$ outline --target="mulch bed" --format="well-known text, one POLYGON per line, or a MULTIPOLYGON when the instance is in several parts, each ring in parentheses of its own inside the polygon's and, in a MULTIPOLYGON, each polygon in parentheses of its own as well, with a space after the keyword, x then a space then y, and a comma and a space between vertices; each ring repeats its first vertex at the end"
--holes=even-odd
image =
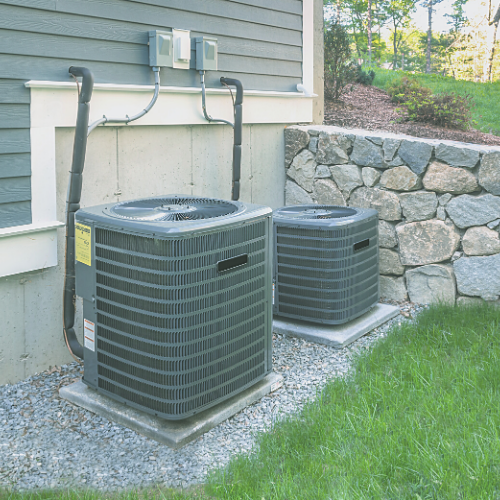
POLYGON ((351 90, 342 96, 339 102, 325 101, 325 115, 324 124, 339 126, 345 128, 356 128, 368 130, 382 130, 394 133, 410 135, 416 137, 449 140, 494 146, 500 146, 500 137, 475 130, 466 131, 454 130, 421 123, 407 122, 400 122, 401 113, 396 112, 397 105, 393 104, 385 91, 375 87, 356 84, 351 90))

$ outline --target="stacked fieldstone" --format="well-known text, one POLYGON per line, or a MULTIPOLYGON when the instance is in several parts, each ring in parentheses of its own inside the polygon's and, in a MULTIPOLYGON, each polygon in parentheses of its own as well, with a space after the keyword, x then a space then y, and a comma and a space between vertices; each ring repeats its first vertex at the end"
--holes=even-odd
POLYGON ((295 126, 285 129, 286 205, 309 204, 338 205, 377 209, 379 216, 381 295, 389 299, 428 303, 439 301, 463 304, 482 300, 499 301, 500 290, 500 148, 425 139, 325 126, 295 126))

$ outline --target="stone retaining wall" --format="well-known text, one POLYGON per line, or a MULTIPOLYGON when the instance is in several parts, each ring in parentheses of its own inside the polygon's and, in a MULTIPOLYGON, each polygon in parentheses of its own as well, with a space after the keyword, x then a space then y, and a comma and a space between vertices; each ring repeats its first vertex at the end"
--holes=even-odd
POLYGON ((389 299, 428 303, 443 300, 447 302, 463 304, 482 300, 499 301, 500 292, 500 148, 399 136, 387 133, 349 130, 326 126, 295 126, 285 129, 286 205, 311 203, 373 208, 379 211, 381 295, 389 299))

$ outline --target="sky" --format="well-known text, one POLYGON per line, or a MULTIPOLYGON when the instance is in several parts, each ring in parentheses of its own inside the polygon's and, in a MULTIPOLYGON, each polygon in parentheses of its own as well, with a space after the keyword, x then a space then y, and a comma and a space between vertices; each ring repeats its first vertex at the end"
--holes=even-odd
MULTIPOLYGON (((448 18, 443 15, 452 12, 452 6, 453 0, 444 0, 443 2, 435 6, 435 10, 433 16, 433 31, 441 32, 444 31, 449 31, 450 27, 447 23, 448 18)), ((465 13, 469 19, 473 18, 479 12, 484 12, 485 9, 483 0, 469 0, 465 6, 465 13)), ((419 29, 426 31, 428 22, 427 13, 427 9, 421 6, 419 6, 413 17, 413 21, 419 29)), ((498 1, 496 0, 493 5, 498 5, 498 1)))
MULTIPOLYGON (((444 14, 451 14, 453 0, 445 0, 434 6, 433 23, 433 32, 438 32, 449 31, 451 27, 448 23, 448 19, 444 14)), ((420 5, 419 5, 415 13, 413 14, 412 19, 417 28, 423 31, 427 31, 428 25, 428 12, 426 8, 420 5)), ((484 0, 469 0, 465 7, 466 15, 470 18, 474 17, 484 0)), ((498 4, 497 0, 494 4, 498 4)))
MULTIPOLYGON (((443 31, 447 31, 451 28, 447 23, 448 18, 443 15, 452 12, 452 0, 444 0, 443 2, 435 6, 432 20, 433 24, 433 31, 441 32, 443 31)), ((418 6, 413 18, 417 28, 427 32, 428 26, 428 10, 422 6, 418 6)))

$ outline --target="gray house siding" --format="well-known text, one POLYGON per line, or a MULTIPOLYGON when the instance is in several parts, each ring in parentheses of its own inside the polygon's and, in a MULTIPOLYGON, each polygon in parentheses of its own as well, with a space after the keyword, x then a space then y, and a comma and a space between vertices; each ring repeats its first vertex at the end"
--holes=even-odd
MULTIPOLYGON (((85 66, 92 70, 97 83, 138 84, 152 84, 153 78, 148 64, 148 30, 177 28, 191 30, 191 36, 212 35, 219 39, 219 71, 207 73, 206 85, 219 87, 220 75, 240 79, 246 89, 294 91, 302 79, 302 0, 23 0, 0 0, 0 228, 31 223, 30 196, 29 91, 23 87, 27 80, 71 81, 67 72, 70 65, 85 66)), ((196 71, 163 69, 161 73, 162 84, 172 86, 199 86, 199 76, 196 71)))
POLYGON ((31 197, 30 134, 29 130, 30 124, 30 110, 29 106, 30 98, 29 90, 24 87, 22 80, 7 80, 0 80, 0 228, 22 225, 31 223, 31 197))

